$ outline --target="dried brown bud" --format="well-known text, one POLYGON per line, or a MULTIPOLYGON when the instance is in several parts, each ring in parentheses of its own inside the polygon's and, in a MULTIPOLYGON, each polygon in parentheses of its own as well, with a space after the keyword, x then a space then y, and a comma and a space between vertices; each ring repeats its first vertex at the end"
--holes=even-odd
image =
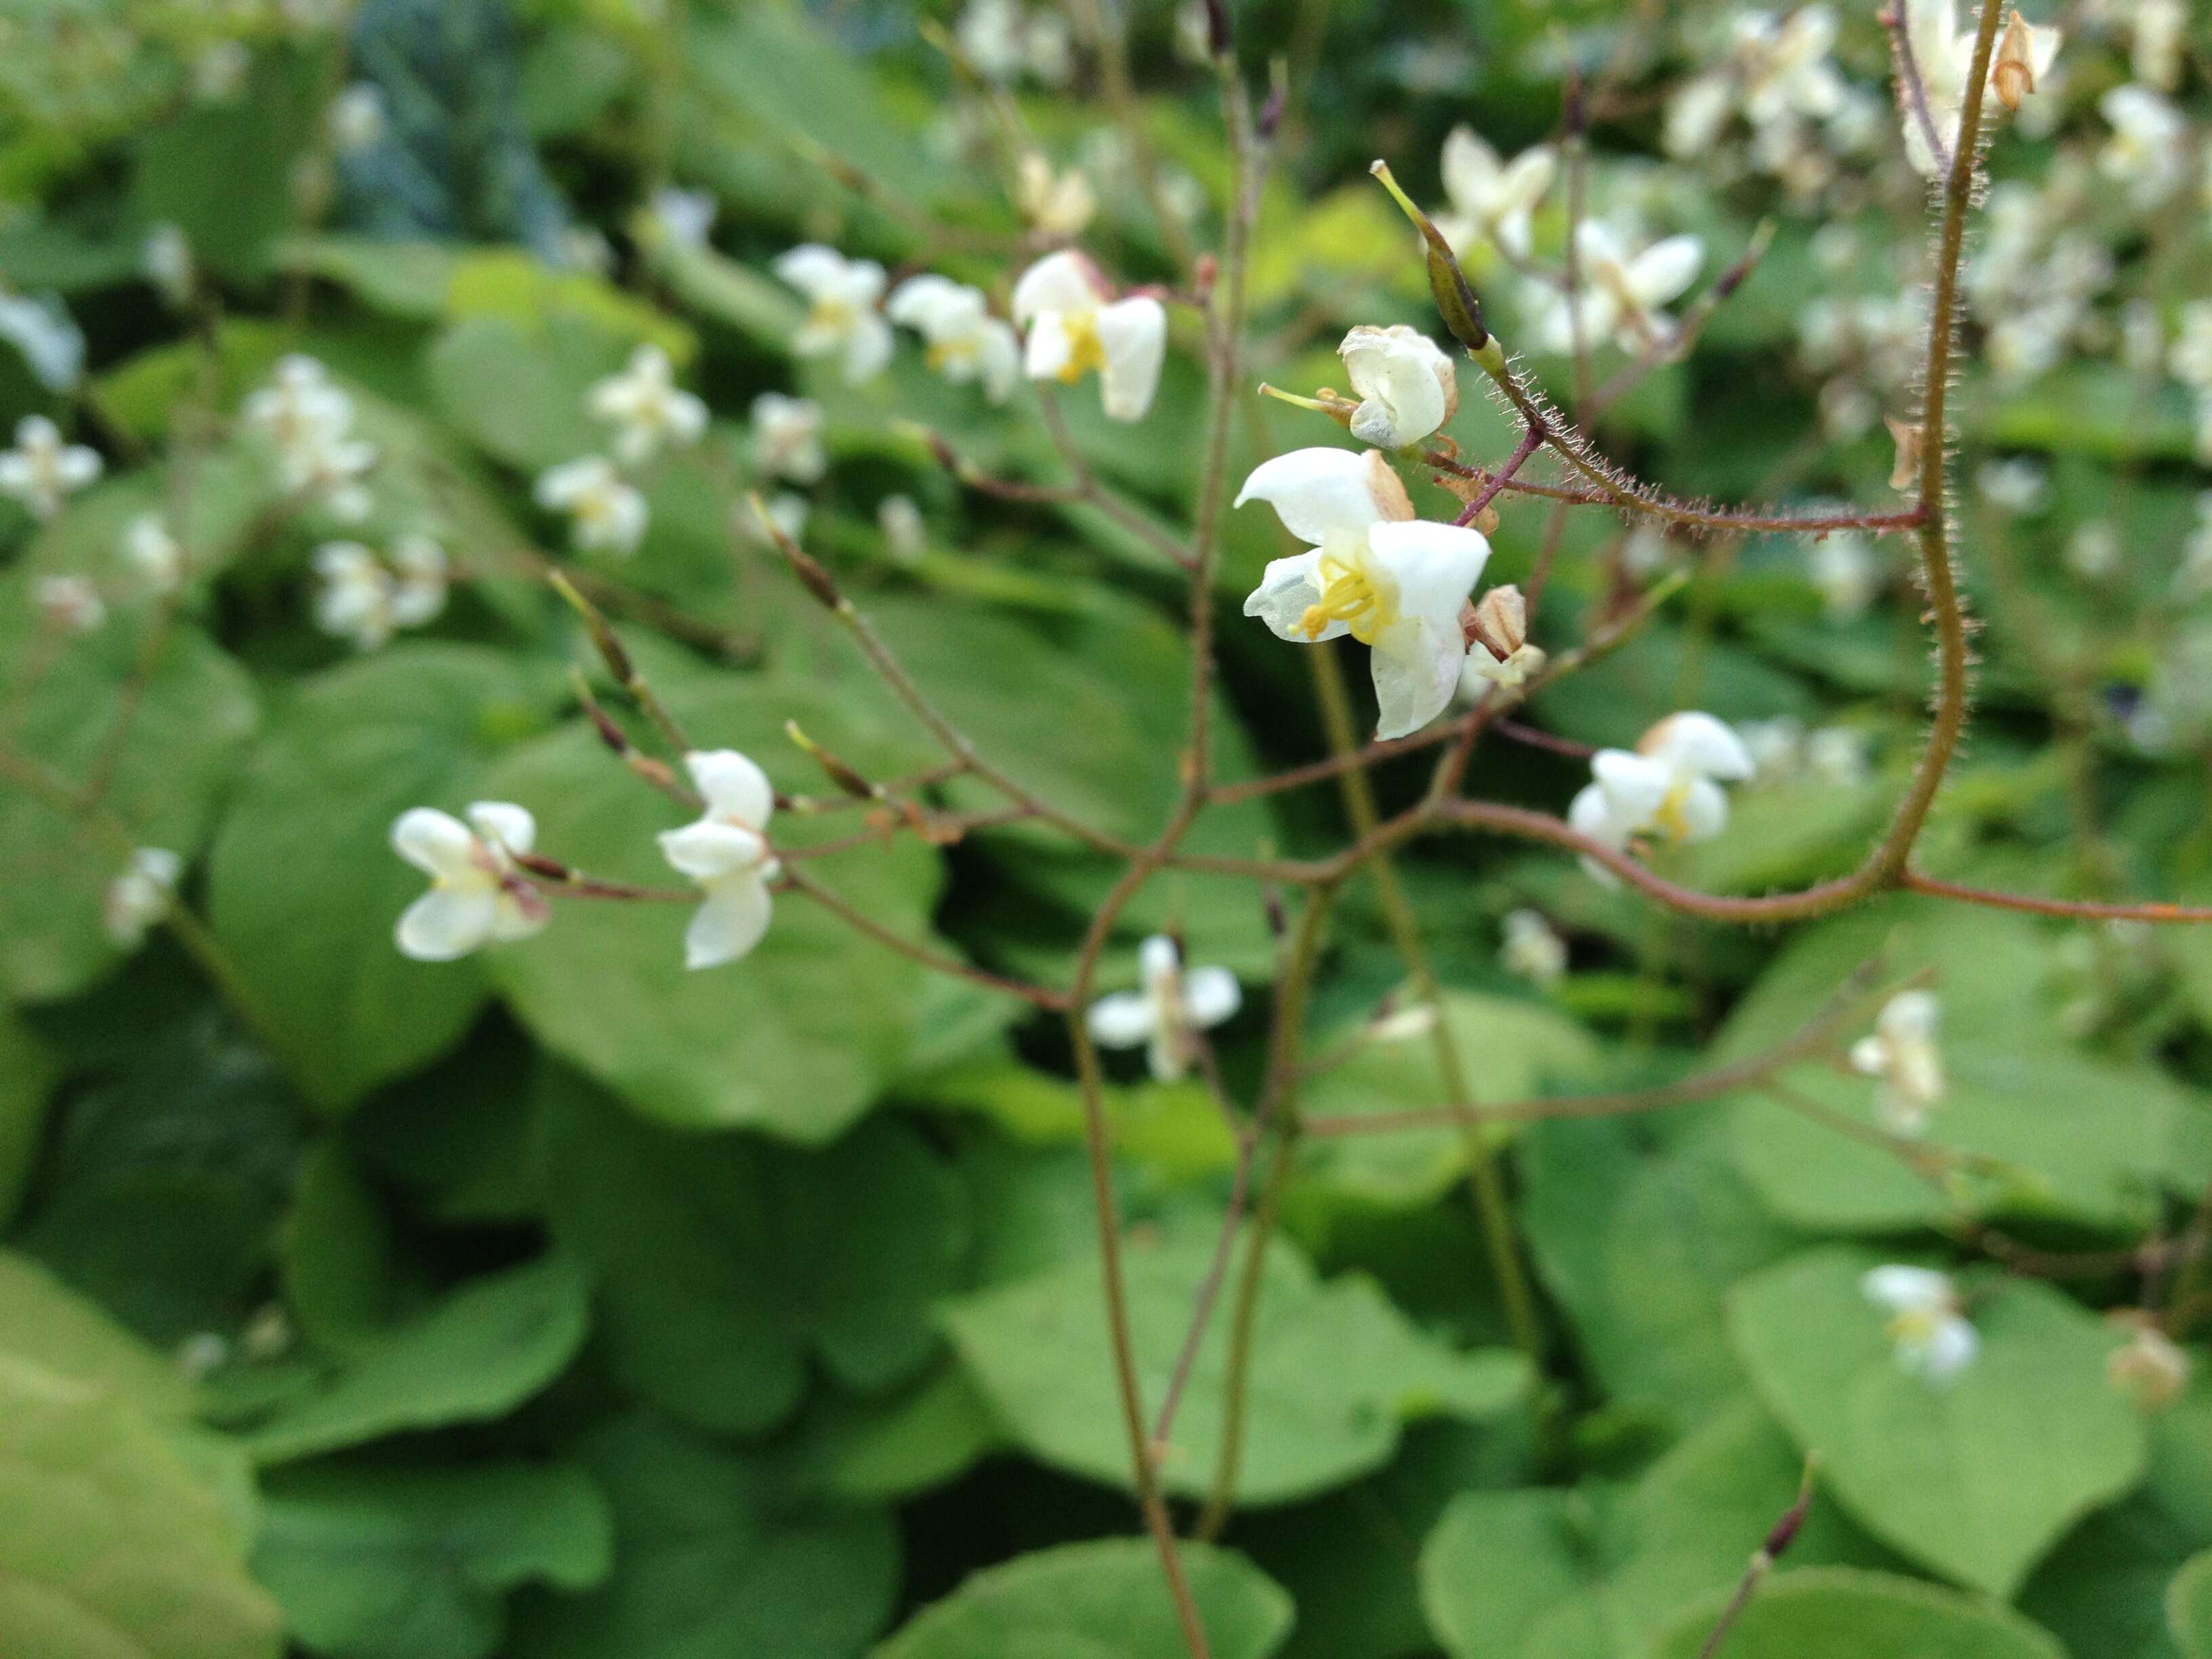
POLYGON ((883 791, 846 762, 808 737, 794 720, 787 720, 785 730, 789 738, 819 765, 829 777, 844 793, 861 800, 874 800, 881 797, 883 791))
POLYGON ((2016 9, 2011 15, 1997 47, 1990 75, 1991 83, 2008 111, 2017 112, 2022 97, 2035 91, 2034 32, 2016 9))
POLYGON ((1888 483, 1893 489, 1904 490, 1911 488, 1919 477, 1923 463, 1925 433, 1924 425, 1900 421, 1893 417, 1885 417, 1885 422, 1896 445, 1896 459, 1888 483))
POLYGON ((762 532, 784 556, 804 586, 827 608, 834 611, 841 609, 845 601, 826 568, 805 551, 771 517, 759 495, 750 496, 750 504, 762 532))
POLYGON ((1365 455, 1370 492, 1387 520, 1409 521, 1416 518, 1415 511, 1403 482, 1380 450, 1369 450, 1365 455))
POLYGON ((604 615, 580 592, 568 576, 557 569, 548 573, 548 582, 579 615, 608 670, 617 684, 628 686, 636 678, 635 666, 604 615))
POLYGON ((1509 584, 1491 589, 1480 603, 1462 610, 1462 630, 1469 648, 1468 662, 1472 671, 1481 678, 1510 688, 1520 686, 1544 666, 1547 653, 1527 641, 1528 617, 1525 599, 1517 586, 1509 584))

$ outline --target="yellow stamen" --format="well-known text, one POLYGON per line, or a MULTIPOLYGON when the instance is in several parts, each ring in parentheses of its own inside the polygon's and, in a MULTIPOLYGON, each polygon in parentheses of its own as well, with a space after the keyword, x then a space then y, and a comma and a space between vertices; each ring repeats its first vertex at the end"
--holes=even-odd
POLYGON ((1310 640, 1318 638, 1332 622, 1343 621, 1354 638, 1370 647, 1389 620, 1382 600, 1362 570, 1325 555, 1319 562, 1316 574, 1322 578, 1320 599, 1303 613, 1297 628, 1310 640))
POLYGON ((1686 804, 1691 785, 1684 781, 1671 787, 1655 812, 1653 823, 1662 830, 1670 839, 1677 841, 1686 840, 1690 831, 1686 817, 1686 804))
POLYGON ((1062 325, 1067 339, 1068 354, 1056 377, 1064 383, 1073 384, 1085 373, 1094 370, 1103 371, 1106 362, 1095 316, 1087 313, 1064 319, 1062 325))

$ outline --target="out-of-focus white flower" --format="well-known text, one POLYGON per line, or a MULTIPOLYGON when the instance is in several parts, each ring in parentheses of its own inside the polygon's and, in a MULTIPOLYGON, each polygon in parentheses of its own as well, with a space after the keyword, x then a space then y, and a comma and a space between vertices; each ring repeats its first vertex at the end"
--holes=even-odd
POLYGON ((827 467, 827 457, 821 441, 823 417, 819 406, 810 400, 768 392, 757 397, 751 406, 751 453, 754 465, 764 477, 783 477, 803 485, 820 480, 827 467))
POLYGON ((1791 716, 1779 715, 1759 720, 1741 722, 1734 727, 1752 763, 1753 778, 1761 784, 1770 784, 1789 777, 1796 771, 1804 760, 1803 745, 1807 736, 1802 722, 1791 716))
POLYGON ((82 376, 85 351, 84 336, 58 295, 48 294, 33 298, 0 292, 0 337, 15 346, 37 381, 49 392, 67 392, 74 389, 82 376))
POLYGON ((1764 128, 1783 121, 1828 118, 1842 107, 1847 86, 1830 58, 1838 31, 1834 12, 1824 3, 1802 6, 1784 18, 1762 11, 1737 20, 1734 49, 1743 76, 1743 100, 1746 114, 1754 125, 1764 128))
POLYGON ((1114 1049, 1145 1046, 1152 1075, 1161 1082, 1172 1082, 1186 1075, 1197 1058, 1198 1034, 1232 1018, 1241 1006, 1241 989, 1234 975, 1224 968, 1207 966, 1186 969, 1175 940, 1156 934, 1144 940, 1139 950, 1139 989, 1102 996, 1087 1010, 1086 1024, 1094 1041, 1114 1049))
MULTIPOLYGON (((802 539, 811 510, 806 499, 791 491, 781 491, 768 497, 763 505, 765 514, 775 531, 791 542, 797 543, 802 539)), ((735 509, 735 519, 739 532, 749 540, 765 545, 772 539, 765 533, 750 503, 740 503, 735 509)))
POLYGON ((1686 161, 1704 156, 1719 138, 1735 109, 1736 91, 1733 76, 1724 71, 1716 71, 1691 77, 1680 84, 1668 98, 1662 137, 1662 147, 1668 155, 1686 161))
POLYGON ((2145 378, 2156 377, 2163 366, 2166 351, 2166 336, 2156 301, 2140 295, 2125 302, 2121 307, 2119 337, 2121 363, 2133 374, 2145 378))
POLYGON ((1362 399, 1351 419, 1350 431, 1361 441, 1384 448, 1395 448, 1423 441, 1450 420, 1456 410, 1458 392, 1454 363, 1428 337, 1408 325, 1383 327, 1354 326, 1338 347, 1353 391, 1362 399))
POLYGON ((2042 467, 2024 456, 1987 461, 1976 470, 1975 489, 1993 508, 2009 516, 2026 517, 2040 514, 2048 504, 2048 479, 2042 467))
POLYGON ((1624 538, 1618 558, 1624 574, 1638 580, 1680 563, 1680 550, 1658 526, 1647 522, 1638 522, 1624 538))
MULTIPOLYGON (((1931 123, 1942 152, 1947 156, 1954 145, 1962 117, 1966 88, 1972 72, 1978 21, 1962 26, 1955 0, 1897 0, 1905 11, 1905 29, 1921 82, 1929 122, 1923 123, 1918 107, 1910 97, 1900 97, 1903 131, 1908 160, 1916 171, 1930 179, 1938 172, 1936 146, 1931 146, 1926 127, 1931 123)), ((2043 27, 2028 30, 2021 49, 2026 55, 2026 86, 2014 79, 2014 94, 2045 82, 2063 40, 2057 28, 2043 27)), ((1989 82, 2002 98, 2005 84, 1998 81, 1999 54, 1992 52, 1989 82)), ((1984 119, 1994 112, 1985 105, 1984 119)))
POLYGON ((2133 1328, 2129 1340, 2108 1355, 2106 1372, 2109 1383, 2144 1413, 2156 1413, 2172 1404, 2185 1391, 2193 1369, 2188 1353, 2148 1318, 2138 1314, 2126 1322, 2133 1328))
POLYGON ((962 56, 975 72, 988 81, 1006 85, 1016 79, 1025 66, 1023 9, 1017 0, 969 0, 956 25, 956 38, 962 56))
POLYGON ((1024 64, 1030 76, 1042 84, 1054 88, 1066 86, 1074 74, 1073 41, 1066 20, 1058 10, 1047 7, 1030 13, 1022 33, 1022 52, 1024 64))
POLYGON ((2130 83, 2109 90, 2099 101, 2099 109, 2113 131, 2097 156, 2100 170, 2124 187, 2131 204, 2141 210, 2155 207, 2173 194, 2187 177, 2189 124, 2173 102, 2148 87, 2130 83))
POLYGON ((1021 376, 1021 350, 1012 325, 989 314, 986 297, 979 289, 927 272, 903 281, 890 295, 884 310, 891 321, 915 329, 924 338, 927 360, 931 368, 955 383, 979 381, 989 402, 1000 403, 1011 396, 1021 376))
POLYGON ((2100 519, 2080 524, 2069 540, 2065 555, 2068 567, 2079 579, 2094 583, 2102 583, 2118 574, 2122 568, 2124 550, 2119 531, 2110 520, 2100 519))
POLYGON ((102 923, 110 939, 125 950, 137 950, 154 926, 166 917, 185 863, 175 852, 158 848, 136 848, 122 872, 111 880, 103 896, 102 923))
POLYGON ((1829 535, 1814 543, 1808 558, 1810 580, 1821 593, 1827 617, 1833 622, 1849 622, 1866 614, 1881 588, 1882 572, 1867 538, 1847 531, 1829 535))
MULTIPOLYGON (((1753 761, 1731 727, 1708 714, 1689 710, 1666 717, 1644 732, 1634 751, 1601 749, 1592 758, 1593 781, 1578 792, 1569 806, 1568 822, 1576 830, 1613 849, 1625 850, 1638 836, 1654 834, 1677 843, 1696 843, 1717 836, 1727 826, 1728 800, 1720 783, 1748 780, 1754 773, 1753 761)), ((1588 873, 1605 885, 1617 884, 1618 878, 1602 865, 1585 856, 1582 864, 1588 873)))
POLYGON ((1876 1120, 1889 1133, 1915 1137, 1924 1132, 1930 1110, 1943 1098, 1945 1082, 1938 1039, 1941 1010, 1936 996, 1924 990, 1910 990, 1892 997, 1878 1013, 1874 1033, 1860 1040, 1850 1048, 1850 1063, 1860 1073, 1879 1079, 1876 1098, 1876 1120))
POLYGON ((712 192, 705 190, 689 190, 675 186, 665 186, 656 190, 649 199, 648 212, 657 231, 678 247, 695 249, 704 247, 720 210, 712 192))
POLYGON ((1314 550, 1271 562, 1243 609, 1285 640, 1310 643, 1350 635, 1370 647, 1372 674, 1380 707, 1378 738, 1402 737, 1427 723, 1449 704, 1468 653, 1459 613, 1491 554, 1488 541, 1474 529, 1415 520, 1403 486, 1380 453, 1309 447, 1271 459, 1250 473, 1234 505, 1256 499, 1272 504, 1286 529, 1314 550))
POLYGON ((622 558, 635 554, 648 526, 648 507, 642 494, 625 481, 611 461, 597 455, 583 457, 550 469, 538 477, 532 493, 538 506, 567 514, 571 521, 571 543, 578 550, 605 550, 622 558))
POLYGON ((1823 783, 1839 787, 1855 787, 1867 781, 1869 772, 1866 740, 1863 733, 1847 726, 1828 726, 1814 731, 1805 738, 1802 754, 1807 770, 1823 783))
POLYGON ((1018 176, 1017 205, 1035 228, 1051 237, 1071 237, 1078 234, 1088 225, 1097 211, 1097 197, 1085 173, 1076 167, 1056 173, 1047 156, 1033 149, 1022 155, 1018 176))
POLYGON ((33 517, 44 521, 57 516, 67 495, 94 483, 103 471, 100 453, 88 447, 67 444, 57 426, 44 416, 26 416, 15 428, 14 447, 0 453, 0 493, 19 501, 33 517))
POLYGON ((1469 127, 1461 124, 1446 137, 1441 159, 1442 180, 1450 207, 1436 216, 1435 223, 1455 252, 1465 254, 1479 239, 1492 239, 1513 258, 1524 258, 1529 252, 1531 217, 1557 175, 1557 154, 1547 145, 1533 146, 1507 164, 1495 149, 1469 127))
POLYGON ((785 252, 773 264, 775 275, 809 299, 809 311, 791 343, 795 356, 839 357, 845 382, 858 385, 879 374, 890 360, 894 343, 890 325, 877 308, 886 283, 883 266, 870 259, 848 259, 825 245, 806 244, 785 252))
POLYGON ((2174 93, 2180 84, 2185 60, 2188 8, 2187 0, 2135 0, 2130 33, 2130 65, 2134 79, 2163 93, 2174 93))
POLYGON ((1062 250, 1034 263, 1018 281, 1012 297, 1013 321, 1026 332, 1024 366, 1029 378, 1072 384, 1093 369, 1099 374, 1103 408, 1110 419, 1140 420, 1152 405, 1164 362, 1166 339, 1166 312, 1158 300, 1143 295, 1115 300, 1103 276, 1087 258, 1074 250, 1062 250))
POLYGON ((448 961, 468 955, 488 944, 524 939, 542 931, 550 915, 544 895, 519 874, 514 858, 530 852, 535 841, 535 820, 525 808, 508 803, 477 802, 466 808, 466 823, 435 809, 416 807, 402 814, 392 824, 391 842, 400 857, 431 876, 431 887, 408 907, 396 923, 396 942, 402 953, 417 961, 448 961))
POLYGON ((878 520, 887 553, 898 563, 911 564, 919 562, 927 549, 927 529, 921 511, 911 497, 902 493, 885 496, 878 506, 878 520))
POLYGON ((769 884, 781 870, 765 836, 775 804, 774 788, 760 767, 739 752, 725 750, 688 753, 684 762, 706 807, 699 821, 657 837, 668 864, 699 885, 705 896, 686 930, 686 968, 698 970, 738 960, 756 947, 770 923, 773 902, 769 884))
POLYGON ((106 609, 96 586, 88 578, 79 574, 48 574, 36 577, 32 586, 33 601, 49 625, 64 632, 82 634, 95 631, 106 621, 106 609))
POLYGON ((193 59, 190 70, 193 97, 203 103, 228 102, 241 91, 251 66, 249 52, 241 41, 228 39, 212 42, 200 51, 193 59))
POLYGON ((330 514, 345 522, 366 518, 372 502, 362 478, 376 463, 374 447, 349 435, 355 413, 351 398, 329 380, 325 367, 313 357, 295 354, 279 360, 268 384, 247 397, 241 410, 246 422, 264 434, 277 454, 281 483, 288 491, 317 501, 330 514))
POLYGON ((1528 319, 1540 349, 1560 354, 1572 350, 1575 342, 1575 307, 1578 305, 1583 339, 1592 345, 1610 340, 1630 353, 1668 337, 1674 325, 1662 308, 1686 290, 1703 260, 1703 241, 1692 234, 1668 237, 1632 255, 1617 233, 1600 221, 1583 221, 1577 237, 1582 287, 1577 299, 1547 281, 1531 282, 1527 290, 1528 319))
POLYGON ((231 1352, 230 1345, 223 1336, 212 1331, 201 1331, 185 1337, 177 1346, 173 1360, 179 1375, 188 1382, 198 1383, 228 1363, 231 1352))
POLYGON ((708 410, 699 398, 675 385, 672 363, 663 348, 649 343, 635 347, 623 372, 597 382, 591 390, 588 406, 594 417, 616 425, 615 453, 623 464, 635 465, 653 457, 665 444, 679 447, 696 442, 706 428, 708 410))
POLYGON ((373 147, 382 140, 387 127, 386 103, 383 89, 374 82, 356 82, 344 88, 333 100, 328 115, 329 131, 333 143, 340 155, 355 154, 373 147))
POLYGON ((185 552, 159 514, 149 512, 136 516, 126 527, 121 544, 122 558, 147 592, 158 595, 171 594, 182 586, 186 573, 185 552))
POLYGON ((1974 1360, 1979 1347, 1978 1332, 1963 1316, 1961 1304, 1948 1276, 1932 1269, 1890 1263, 1869 1270, 1862 1279, 1862 1289, 1868 1300, 1891 1315, 1886 1327, 1899 1367, 1938 1388, 1950 1383, 1974 1360))
POLYGON ((392 602, 393 578, 367 546, 353 542, 331 542, 317 547, 311 563, 319 583, 314 600, 314 619, 321 630, 350 641, 357 650, 370 650, 383 645, 393 632, 392 602))
POLYGON ((397 628, 419 627, 434 618, 444 608, 450 580, 449 563, 444 548, 430 536, 416 533, 401 537, 387 550, 387 562, 394 577, 391 616, 397 628))
POLYGON ((189 304, 194 294, 197 278, 196 265, 188 238, 181 228, 173 222, 163 222, 149 228, 141 247, 141 271, 171 305, 181 308, 189 304))
POLYGON ((1528 908, 1517 908, 1506 914, 1503 925, 1504 938, 1499 954, 1500 964, 1509 972, 1547 988, 1554 985, 1565 975, 1568 960, 1567 945, 1540 913, 1528 908))

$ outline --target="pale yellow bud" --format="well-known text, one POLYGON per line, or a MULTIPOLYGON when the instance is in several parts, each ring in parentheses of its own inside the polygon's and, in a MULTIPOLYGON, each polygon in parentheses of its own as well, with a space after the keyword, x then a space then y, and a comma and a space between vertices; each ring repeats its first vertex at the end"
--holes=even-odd
POLYGON ((2034 32, 2016 9, 2011 15, 1997 47, 1991 71, 1991 83, 2008 111, 2017 112, 2022 97, 2035 91, 2034 32))
POLYGON ((1892 417, 1885 417, 1885 422, 1896 447, 1896 460, 1888 483, 1893 489, 1904 490, 1911 488, 1918 478, 1923 463, 1925 431, 1923 424, 1905 422, 1892 417))

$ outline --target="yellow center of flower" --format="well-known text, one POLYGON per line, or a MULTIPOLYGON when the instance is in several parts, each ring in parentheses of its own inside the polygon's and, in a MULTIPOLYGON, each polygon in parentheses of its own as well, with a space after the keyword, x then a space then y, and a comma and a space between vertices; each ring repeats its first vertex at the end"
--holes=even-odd
POLYGON ((1891 1340, 1900 1346, 1925 1346, 1932 1341, 1943 1316, 1941 1310, 1934 1308, 1916 1308, 1898 1313, 1887 1324, 1885 1328, 1891 1340))
POLYGON ((810 308, 808 321, 815 328, 829 333, 842 333, 848 331, 856 317, 855 308, 842 298, 826 296, 815 299, 810 308))
POLYGON ((1674 785, 1662 799, 1653 817, 1652 823, 1670 839, 1677 841, 1686 839, 1690 831, 1686 814, 1686 804, 1692 786, 1690 781, 1686 780, 1674 785))
POLYGON ((1056 377, 1064 383, 1073 384, 1086 372, 1105 368, 1104 353, 1095 315, 1088 312, 1064 318, 1062 325, 1067 340, 1068 354, 1056 377))
POLYGON ((1391 610, 1362 569, 1325 552, 1319 560, 1316 573, 1322 583, 1319 601, 1304 611, 1297 627, 1310 639, 1318 639, 1332 622, 1345 622, 1352 635, 1361 643, 1371 646, 1379 632, 1392 619, 1391 610))

